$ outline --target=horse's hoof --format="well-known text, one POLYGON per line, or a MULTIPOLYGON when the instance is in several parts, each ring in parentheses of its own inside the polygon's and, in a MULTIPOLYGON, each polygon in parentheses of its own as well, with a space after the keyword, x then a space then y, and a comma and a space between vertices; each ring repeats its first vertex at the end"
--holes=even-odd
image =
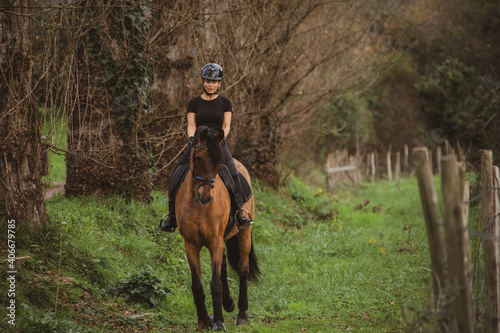
POLYGON ((205 320, 199 320, 198 323, 198 327, 201 329, 210 328, 214 324, 213 320, 213 316, 209 315, 205 320))
POLYGON ((222 331, 226 332, 226 329, 224 323, 220 321, 216 321, 218 322, 215 322, 212 328, 212 331, 222 331))
POLYGON ((238 316, 236 323, 237 326, 244 325, 248 324, 249 322, 250 321, 246 318, 239 318, 238 316))
POLYGON ((235 307, 235 302, 233 298, 232 297, 230 298, 231 304, 228 306, 227 307, 224 303, 223 306, 225 311, 229 313, 233 311, 234 311, 235 307))

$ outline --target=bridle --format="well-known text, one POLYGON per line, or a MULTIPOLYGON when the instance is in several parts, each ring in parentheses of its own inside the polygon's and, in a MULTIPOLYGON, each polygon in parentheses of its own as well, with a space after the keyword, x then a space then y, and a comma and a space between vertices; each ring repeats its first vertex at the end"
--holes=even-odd
MULTIPOLYGON (((196 186, 196 190, 203 186, 210 186, 213 190, 214 186, 215 178, 210 178, 198 176, 196 174, 196 149, 194 150, 193 159, 193 169, 191 172, 193 176, 193 180, 196 182, 202 182, 201 184, 196 186)), ((199 148, 207 151, 210 149, 208 148, 197 144, 193 147, 195 148, 199 148)))

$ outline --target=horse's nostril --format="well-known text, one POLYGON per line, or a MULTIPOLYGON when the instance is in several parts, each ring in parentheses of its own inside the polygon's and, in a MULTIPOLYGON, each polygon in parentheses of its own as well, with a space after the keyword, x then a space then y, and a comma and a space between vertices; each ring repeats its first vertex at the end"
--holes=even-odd
POLYGON ((200 198, 203 200, 200 200, 200 202, 202 205, 206 205, 210 203, 213 199, 213 198, 211 195, 210 197, 206 199, 204 198, 200 198))
POLYGON ((208 195, 207 197, 204 196, 198 192, 196 192, 196 197, 199 203, 203 205, 207 205, 209 203, 213 200, 213 196, 212 195, 208 195))

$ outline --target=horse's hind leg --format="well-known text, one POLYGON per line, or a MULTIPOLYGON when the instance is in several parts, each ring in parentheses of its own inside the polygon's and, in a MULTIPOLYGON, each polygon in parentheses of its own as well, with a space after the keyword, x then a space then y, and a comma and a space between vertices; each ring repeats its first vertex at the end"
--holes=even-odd
POLYGON ((240 280, 239 289, 238 307, 239 311, 236 324, 239 325, 247 324, 248 320, 246 312, 248 309, 248 294, 247 290, 249 270, 249 256, 251 248, 251 227, 242 230, 237 234, 239 245, 239 253, 238 272, 240 280))
POLYGON ((200 253, 200 249, 193 247, 190 243, 185 242, 185 250, 189 264, 191 272, 192 280, 192 285, 191 285, 194 301, 196 307, 198 319, 198 326, 202 328, 211 328, 213 323, 212 319, 209 315, 205 303, 205 295, 203 291, 203 286, 201 282, 201 272, 200 253))
POLYGON ((223 259, 221 269, 222 294, 222 299, 223 307, 226 312, 230 312, 234 311, 235 307, 235 303, 233 298, 230 296, 230 292, 227 279, 227 268, 226 255, 224 252, 223 257, 223 259))
POLYGON ((238 325, 243 325, 248 323, 248 318, 246 312, 248 308, 248 300, 247 287, 248 277, 246 276, 240 276, 239 297, 238 301, 238 305, 239 311, 236 323, 238 325))

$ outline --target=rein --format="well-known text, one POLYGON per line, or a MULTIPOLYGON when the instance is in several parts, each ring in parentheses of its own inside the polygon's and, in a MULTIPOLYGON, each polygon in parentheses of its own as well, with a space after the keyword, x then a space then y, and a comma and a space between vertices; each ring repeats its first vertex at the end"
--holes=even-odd
MULTIPOLYGON (((193 169, 192 173, 194 182, 202 182, 202 184, 198 185, 197 184, 196 190, 203 186, 210 186, 213 190, 214 186, 215 178, 210 178, 198 176, 196 174, 196 149, 194 152, 193 169)), ((195 145, 194 148, 199 148, 207 151, 210 149, 209 148, 199 145, 195 145)))

